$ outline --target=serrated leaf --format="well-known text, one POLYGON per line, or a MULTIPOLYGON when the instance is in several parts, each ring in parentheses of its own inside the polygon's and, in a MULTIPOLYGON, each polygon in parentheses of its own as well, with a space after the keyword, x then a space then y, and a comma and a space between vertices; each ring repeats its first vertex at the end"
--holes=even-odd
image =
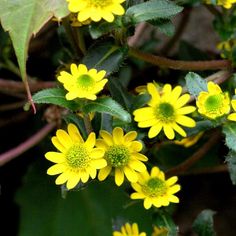
POLYGON ((185 77, 186 83, 187 88, 190 94, 196 97, 198 96, 201 91, 207 91, 207 82, 199 75, 193 72, 189 72, 185 77))
POLYGON ((153 0, 146 2, 132 6, 131 7, 127 9, 126 14, 128 16, 132 19, 132 22, 136 24, 137 23, 141 22, 160 18, 164 19, 168 19, 172 17, 183 10, 183 7, 181 7, 177 5, 172 2, 165 0, 153 0))
POLYGON ((33 95, 32 100, 33 98, 34 103, 39 104, 52 104, 64 107, 74 111, 78 110, 79 106, 79 104, 74 101, 70 101, 65 99, 66 92, 64 89, 58 88, 50 88, 52 89, 48 89, 42 90, 33 95))
POLYGON ((228 169, 232 183, 234 184, 232 185, 236 185, 236 152, 230 151, 227 156, 226 158, 226 162, 228 167, 228 169))
POLYGON ((104 113, 109 114, 119 119, 128 123, 131 122, 131 117, 129 113, 118 103, 114 100, 108 97, 104 97, 106 98, 100 98, 95 101, 91 102, 89 102, 82 108, 85 113, 94 112, 104 113))
POLYGON ((204 210, 198 215, 193 224, 193 229, 198 235, 199 236, 215 236, 216 234, 214 230, 213 219, 213 217, 216 212, 215 212, 211 210, 207 209, 205 210, 204 210))
POLYGON ((229 123, 225 124, 223 127, 223 133, 225 134, 225 138, 226 144, 230 150, 236 151, 236 123, 232 122, 229 123))
POLYGON ((116 46, 111 42, 101 42, 103 43, 98 43, 93 45, 88 51, 84 58, 83 57, 82 63, 87 65, 88 68, 94 68, 98 70, 104 70, 107 72, 107 76, 114 72, 117 72, 126 57, 128 52, 128 48, 126 47, 120 47, 116 46))

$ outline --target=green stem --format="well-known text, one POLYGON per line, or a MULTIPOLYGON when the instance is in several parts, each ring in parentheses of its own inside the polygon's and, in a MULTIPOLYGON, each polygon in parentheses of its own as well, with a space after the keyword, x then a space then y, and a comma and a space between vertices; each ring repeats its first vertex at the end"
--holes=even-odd
POLYGON ((142 52, 139 50, 130 47, 129 51, 129 55, 131 56, 161 67, 165 67, 176 70, 213 70, 231 68, 231 61, 227 60, 221 60, 201 61, 188 61, 174 60, 167 58, 147 53, 142 52))
POLYGON ((85 41, 84 38, 84 34, 82 30, 78 27, 77 28, 76 33, 77 35, 78 45, 83 54, 85 55, 87 50, 86 49, 85 41))

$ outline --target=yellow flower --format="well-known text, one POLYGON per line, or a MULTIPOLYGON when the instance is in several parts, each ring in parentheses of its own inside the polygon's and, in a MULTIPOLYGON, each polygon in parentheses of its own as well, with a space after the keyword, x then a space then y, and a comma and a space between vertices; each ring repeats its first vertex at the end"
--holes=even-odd
POLYGON ((64 88, 69 92, 65 95, 67 100, 72 100, 76 98, 86 98, 91 100, 95 100, 97 98, 96 94, 101 91, 107 82, 108 80, 103 78, 105 77, 106 71, 102 70, 98 72, 97 71, 96 69, 92 69, 88 70, 86 66, 83 64, 79 64, 77 67, 76 64, 71 64, 71 74, 65 71, 60 72, 60 77, 59 75, 57 79, 62 83, 63 83, 64 88))
POLYGON ((215 119, 229 113, 230 109, 230 99, 228 93, 223 93, 221 89, 218 85, 211 81, 207 84, 208 91, 209 92, 205 91, 200 92, 196 102, 196 104, 198 108, 198 112, 203 115, 210 119, 215 119))
POLYGON ((236 39, 228 39, 228 40, 221 42, 217 45, 217 50, 218 48, 221 52, 221 57, 224 58, 232 59, 233 55, 233 51, 236 46, 236 39))
POLYGON ((93 179, 95 178, 97 173, 97 169, 104 168, 107 164, 106 160, 103 158, 104 154, 104 150, 100 148, 94 148, 96 140, 95 133, 91 132, 87 139, 88 140, 84 141, 79 132, 77 128, 74 124, 69 124, 67 130, 68 128, 68 133, 61 129, 57 130, 56 136, 52 137, 52 142, 59 152, 55 152, 51 151, 45 154, 46 159, 56 164, 51 167, 47 170, 47 174, 51 175, 55 175, 60 174, 56 180, 56 184, 59 185, 66 183, 66 187, 70 189, 74 188, 81 180, 84 183, 88 181, 89 177, 93 179))
POLYGON ((207 5, 208 4, 212 4, 213 3, 217 5, 222 6, 227 9, 231 8, 234 3, 236 3, 236 0, 215 0, 217 1, 213 0, 215 1, 210 0, 206 0, 207 5))
POLYGON ((235 112, 230 114, 231 115, 228 115, 227 119, 232 121, 236 121, 236 100, 232 100, 231 103, 232 106, 235 112))
POLYGON ((146 170, 146 166, 141 162, 149 159, 139 152, 142 150, 142 144, 138 141, 134 141, 137 136, 137 132, 131 131, 124 135, 123 129, 116 127, 111 134, 104 130, 100 130, 100 135, 102 139, 98 139, 96 143, 97 147, 104 149, 105 153, 104 157, 107 161, 108 165, 104 168, 99 171, 98 178, 101 181, 105 180, 112 170, 113 168, 115 172, 115 182, 119 187, 124 181, 124 174, 130 182, 137 182, 138 178, 137 172, 142 172, 146 170))
POLYGON ((148 92, 152 98, 148 103, 148 107, 140 108, 134 111, 134 120, 138 122, 138 126, 142 128, 151 127, 148 133, 148 137, 152 138, 158 135, 163 128, 164 132, 168 139, 174 139, 175 135, 175 131, 181 135, 181 136, 186 137, 186 133, 179 125, 190 127, 194 127, 196 124, 194 120, 184 115, 193 112, 196 108, 193 106, 188 106, 182 107, 190 100, 190 94, 185 94, 181 96, 182 88, 181 86, 176 86, 173 90, 170 84, 165 84, 162 90, 159 93, 156 87, 153 83, 148 83, 147 88, 148 92))
POLYGON ((126 0, 67 0, 69 3, 68 7, 69 11, 73 12, 74 13, 78 13, 78 21, 82 22, 88 19, 90 19, 93 21, 97 22, 103 19, 109 22, 113 22, 114 20, 114 15, 122 15, 125 13, 124 9, 121 4, 126 0))
POLYGON ((131 183, 131 184, 133 188, 136 192, 131 194, 131 199, 144 199, 144 205, 145 209, 149 209, 153 205, 158 208, 162 206, 168 206, 170 202, 177 203, 179 203, 179 199, 175 196, 173 194, 177 193, 180 189, 180 185, 174 183, 176 183, 178 179, 177 175, 172 177, 167 180, 165 180, 165 176, 163 172, 158 169, 160 168, 156 167, 153 167, 150 174, 146 171, 142 173, 139 174, 139 179, 137 183, 131 183))
POLYGON ((132 225, 128 223, 125 224, 125 225, 121 227, 121 232, 115 231, 114 233, 113 231, 113 236, 146 236, 146 233, 142 232, 143 233, 139 233, 139 231, 137 223, 133 223, 132 225))
POLYGON ((165 227, 160 227, 154 226, 154 230, 152 234, 152 236, 168 236, 168 229, 165 227))
POLYGON ((197 143, 198 141, 202 136, 204 132, 201 132, 197 134, 183 139, 179 141, 177 140, 173 142, 178 145, 182 145, 187 148, 197 143))

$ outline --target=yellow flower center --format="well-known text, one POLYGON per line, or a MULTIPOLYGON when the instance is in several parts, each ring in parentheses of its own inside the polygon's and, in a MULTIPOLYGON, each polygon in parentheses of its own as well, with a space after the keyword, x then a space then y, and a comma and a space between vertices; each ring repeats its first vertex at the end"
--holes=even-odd
POLYGON ((142 190, 146 196, 154 197, 161 196, 165 194, 167 190, 167 185, 166 187, 165 181, 162 180, 158 178, 150 178, 146 183, 146 184, 142 186, 142 190))
POLYGON ((66 154, 66 159, 69 166, 73 168, 79 168, 79 169, 88 167, 89 162, 91 158, 90 159, 89 153, 85 146, 82 144, 74 144, 74 145, 70 147, 66 154))
POLYGON ((92 89, 90 88, 93 88, 95 84, 95 83, 94 79, 90 76, 86 74, 82 75, 77 78, 77 86, 83 89, 84 90, 88 91, 92 89))
POLYGON ((206 111, 210 113, 219 112, 219 110, 223 105, 223 99, 224 99, 222 95, 223 94, 219 94, 215 95, 212 95, 207 98, 204 104, 205 106, 206 111))
POLYGON ((89 4, 94 6, 97 7, 104 7, 110 5, 112 2, 112 0, 90 0, 89 3, 89 4))
POLYGON ((174 107, 170 104, 166 102, 165 102, 158 104, 155 110, 155 114, 158 119, 163 122, 171 122, 175 120, 175 114, 174 107))
POLYGON ((128 162, 130 158, 130 154, 129 149, 122 145, 115 145, 110 147, 109 148, 105 154, 105 158, 109 164, 113 167, 121 167, 127 165, 128 162))

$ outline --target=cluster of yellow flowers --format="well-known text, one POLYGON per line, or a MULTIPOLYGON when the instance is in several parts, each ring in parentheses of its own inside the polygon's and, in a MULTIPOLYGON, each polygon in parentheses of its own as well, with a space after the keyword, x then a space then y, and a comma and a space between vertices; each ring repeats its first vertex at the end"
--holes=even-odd
POLYGON ((213 0, 215 1, 209 0, 204 1, 208 4, 212 4, 213 3, 217 5, 222 6, 227 9, 228 9, 232 7, 235 2, 236 4, 236 0, 215 0, 217 1, 213 0))
MULTIPOLYGON (((128 223, 126 223, 126 224, 122 226, 120 231, 115 231, 113 232, 113 236, 146 236, 146 234, 145 232, 139 233, 139 229, 137 223, 133 223, 132 225, 128 223)), ((154 226, 152 236, 167 236, 168 234, 168 229, 164 227, 160 227, 154 226)))
POLYGON ((217 45, 217 49, 219 49, 221 53, 221 57, 224 58, 226 58, 231 59, 232 55, 232 52, 233 50, 236 46, 236 39, 234 38, 230 39, 229 39, 225 41, 221 42, 217 45))

